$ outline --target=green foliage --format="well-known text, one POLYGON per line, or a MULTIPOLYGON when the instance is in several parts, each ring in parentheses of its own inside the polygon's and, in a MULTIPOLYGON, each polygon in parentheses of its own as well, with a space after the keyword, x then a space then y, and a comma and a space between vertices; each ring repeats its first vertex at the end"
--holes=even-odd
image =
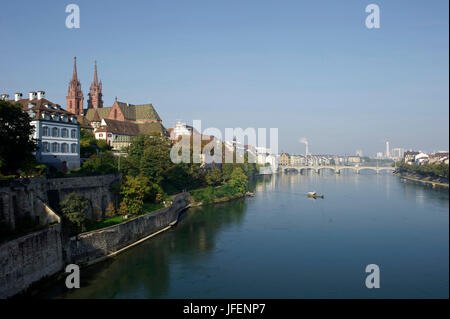
POLYGON ((16 174, 19 169, 21 169, 29 163, 34 161, 33 151, 37 150, 37 145, 36 140, 30 138, 35 128, 30 124, 31 120, 30 116, 24 111, 19 103, 14 104, 4 101, 0 101, 0 173, 6 175, 11 175, 16 174))
MULTIPOLYGON (((151 182, 147 177, 143 176, 127 176, 121 188, 121 194, 123 198, 123 203, 125 203, 128 213, 136 215, 142 213, 142 209, 144 205, 144 202, 154 203, 157 202, 161 202, 166 196, 160 186, 156 184, 151 182)), ((122 210, 122 207, 119 209, 122 210)))
POLYGON ((88 200, 80 195, 76 193, 69 193, 66 197, 60 204, 60 209, 62 213, 64 218, 69 222, 73 230, 82 232, 86 230, 86 215, 89 205, 88 200))
POLYGON ((87 129, 81 129, 80 134, 80 156, 83 158, 88 158, 100 152, 110 151, 113 148, 107 144, 106 140, 97 140, 94 135, 92 131, 87 129))
POLYGON ((219 185, 221 182, 222 178, 222 174, 220 170, 220 169, 215 166, 212 166, 207 172, 205 179, 207 184, 212 186, 219 185))
POLYGON ((114 174, 118 173, 118 168, 117 159, 110 150, 106 152, 99 155, 92 155, 88 161, 84 162, 81 168, 69 171, 68 176, 84 176, 106 174, 114 174))
POLYGON ((240 167, 238 167, 233 170, 229 183, 233 190, 239 193, 244 194, 247 190, 248 184, 248 180, 247 176, 244 172, 240 167))
POLYGON ((443 177, 448 179, 449 175, 449 165, 444 163, 437 163, 422 165, 410 165, 406 163, 402 162, 398 162, 396 165, 398 169, 409 172, 422 175, 436 177, 443 177))

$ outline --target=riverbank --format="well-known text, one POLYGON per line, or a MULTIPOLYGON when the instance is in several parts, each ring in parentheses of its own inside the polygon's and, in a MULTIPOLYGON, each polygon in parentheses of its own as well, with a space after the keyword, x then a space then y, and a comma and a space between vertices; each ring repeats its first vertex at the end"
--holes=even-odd
POLYGON ((433 187, 437 187, 435 186, 449 188, 449 183, 442 182, 442 180, 437 178, 433 178, 429 176, 425 177, 420 175, 407 172, 398 171, 394 171, 393 175, 400 177, 406 180, 410 181, 427 185, 433 187))
POLYGON ((212 201, 208 202, 198 202, 191 200, 191 202, 188 207, 196 207, 209 205, 228 202, 238 199, 246 197, 251 197, 255 196, 255 194, 250 192, 246 192, 246 193, 234 195, 235 196, 228 197, 214 198, 212 201))

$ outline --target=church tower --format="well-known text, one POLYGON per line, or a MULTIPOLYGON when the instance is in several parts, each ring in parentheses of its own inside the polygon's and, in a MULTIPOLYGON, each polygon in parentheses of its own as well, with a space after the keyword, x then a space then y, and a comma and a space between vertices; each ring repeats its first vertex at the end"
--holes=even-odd
POLYGON ((97 69, 97 65, 95 60, 94 73, 94 79, 90 87, 90 90, 88 102, 88 109, 93 108, 102 108, 103 106, 102 93, 102 82, 98 80, 97 69))
POLYGON ((69 83, 69 87, 68 94, 66 98, 67 105, 66 106, 67 111, 77 115, 83 115, 83 102, 84 100, 80 82, 78 81, 77 74, 76 61, 76 57, 74 57, 74 64, 72 80, 69 83))

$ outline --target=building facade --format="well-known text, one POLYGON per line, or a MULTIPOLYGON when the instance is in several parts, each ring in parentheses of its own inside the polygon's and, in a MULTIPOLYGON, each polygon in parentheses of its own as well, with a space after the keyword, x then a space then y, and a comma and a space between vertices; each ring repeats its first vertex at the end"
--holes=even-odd
POLYGON ((38 149, 35 153, 36 160, 40 163, 52 166, 57 169, 64 172, 71 169, 75 169, 80 167, 80 128, 76 115, 65 110, 59 105, 51 102, 45 98, 45 91, 39 91, 37 92, 29 92, 29 99, 22 99, 22 93, 15 93, 15 99, 8 102, 19 103, 22 107, 24 111, 28 113, 32 120, 31 123, 35 128, 33 136, 38 142, 38 149))

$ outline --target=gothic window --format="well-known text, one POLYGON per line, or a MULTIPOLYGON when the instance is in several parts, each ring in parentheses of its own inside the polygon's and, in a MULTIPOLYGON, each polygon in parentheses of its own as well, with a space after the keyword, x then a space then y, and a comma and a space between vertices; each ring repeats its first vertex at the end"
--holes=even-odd
POLYGON ((52 143, 52 152, 56 153, 59 152, 59 144, 55 142, 56 143, 52 143))
POLYGON ((77 144, 71 144, 71 153, 77 153, 77 144))
POLYGON ((75 139, 76 137, 76 129, 72 129, 71 132, 71 138, 75 139))
POLYGON ((59 132, 58 128, 54 127, 53 129, 52 127, 52 135, 53 137, 57 137, 59 136, 59 132))
POLYGON ((69 108, 72 108, 72 101, 69 101, 69 108))
POLYGON ((68 137, 68 130, 65 128, 64 127, 61 131, 61 137, 65 138, 68 137))
POLYGON ((49 128, 46 126, 44 126, 43 129, 43 136, 49 136, 49 128))

